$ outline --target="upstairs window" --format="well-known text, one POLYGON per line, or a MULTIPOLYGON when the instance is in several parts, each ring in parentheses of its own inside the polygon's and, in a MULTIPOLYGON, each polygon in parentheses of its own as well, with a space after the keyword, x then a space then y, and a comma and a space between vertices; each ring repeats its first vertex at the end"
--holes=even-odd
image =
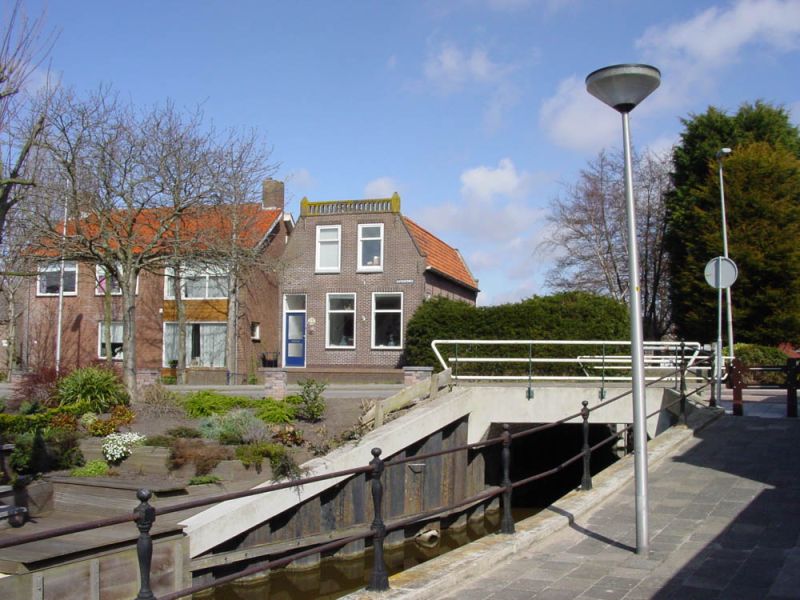
POLYGON ((355 322, 355 304, 356 298, 355 294, 327 294, 326 329, 326 347, 331 348, 355 348, 354 326, 355 322))
POLYGON ((95 270, 95 278, 96 284, 95 291, 95 295, 104 295, 107 288, 110 290, 111 295, 121 295, 121 288, 116 276, 108 272, 107 268, 100 265, 96 265, 95 270))
MULTIPOLYGON (((220 267, 206 267, 204 268, 184 268, 181 274, 181 282, 183 291, 182 298, 187 299, 228 299, 228 275, 220 267)), ((175 284, 174 269, 168 268, 165 274, 166 279, 165 286, 165 299, 175 299, 175 284)))
POLYGON ((402 313, 403 293, 373 293, 372 314, 372 348, 401 349, 403 344, 402 333, 402 313))
MULTIPOLYGON (((37 295, 42 296, 56 296, 60 294, 61 270, 62 262, 55 262, 47 265, 43 265, 39 267, 37 291, 37 295)), ((77 263, 74 261, 63 261, 63 295, 73 296, 77 295, 77 263)))
POLYGON ((341 225, 333 225, 331 226, 317 226, 316 231, 316 263, 315 268, 317 272, 340 272, 341 246, 341 225))
POLYGON ((383 223, 378 224, 362 224, 358 226, 358 271, 383 271, 383 223))

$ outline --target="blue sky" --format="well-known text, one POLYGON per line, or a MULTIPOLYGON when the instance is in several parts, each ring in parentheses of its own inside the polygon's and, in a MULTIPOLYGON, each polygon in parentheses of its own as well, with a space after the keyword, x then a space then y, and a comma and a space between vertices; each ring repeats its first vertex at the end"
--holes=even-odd
POLYGON ((742 102, 760 99, 785 106, 800 122, 800 0, 760 0, 647 2, 640 0, 364 0, 272 1, 170 0, 126 2, 103 0, 28 0, 25 5, 31 15, 46 7, 47 24, 60 32, 51 56, 51 67, 64 83, 82 92, 107 83, 139 105, 148 106, 170 99, 190 110, 200 104, 215 127, 257 128, 269 143, 278 178, 286 181, 287 209, 297 215, 300 199, 321 200, 384 196, 399 191, 404 213, 461 250, 481 286, 480 304, 507 302, 547 292, 542 283, 552 260, 539 244, 547 234, 548 205, 600 149, 620 146, 620 116, 584 92, 584 76, 602 66, 626 62, 646 62, 662 69, 662 86, 631 114, 634 145, 663 152, 678 139, 681 118, 713 105, 734 112, 742 102))

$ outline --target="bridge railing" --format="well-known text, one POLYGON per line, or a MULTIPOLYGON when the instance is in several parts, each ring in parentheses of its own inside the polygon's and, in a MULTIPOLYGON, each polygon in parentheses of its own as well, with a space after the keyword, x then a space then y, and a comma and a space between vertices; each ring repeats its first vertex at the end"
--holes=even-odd
MULTIPOLYGON (((484 381, 555 381, 574 382, 579 381, 626 382, 631 380, 630 342, 611 340, 484 340, 470 339, 448 340, 438 339, 431 342, 432 350, 443 369, 451 368, 454 380, 479 382, 484 381)), ((686 377, 697 382, 707 381, 713 372, 708 353, 698 342, 644 342, 645 381, 660 380, 665 373, 676 373, 682 360, 686 360, 686 377)))
MULTIPOLYGON (((162 507, 150 505, 151 493, 145 488, 136 493, 139 503, 131 513, 6 539, 0 539, 0 548, 14 547, 37 541, 133 521, 140 534, 136 544, 140 575, 140 588, 136 600, 156 599, 150 582, 153 542, 150 532, 158 516, 289 488, 299 488, 310 483, 366 473, 370 481, 374 520, 359 531, 348 530, 350 534, 273 560, 248 567, 233 573, 159 596, 158 600, 175 600, 252 575, 285 566, 301 558, 335 550, 358 540, 371 540, 373 547, 373 565, 368 590, 389 590, 388 573, 384 558, 383 545, 387 532, 431 519, 499 496, 502 512, 500 533, 513 535, 515 527, 511 512, 511 500, 514 489, 559 473, 571 465, 582 461, 581 491, 592 488, 591 456, 594 452, 617 441, 632 432, 632 424, 590 445, 589 431, 591 414, 596 410, 627 397, 632 391, 626 390, 612 398, 605 400, 590 408, 587 401, 581 401, 581 408, 557 421, 511 433, 509 425, 505 424, 501 435, 478 442, 386 461, 381 458, 382 450, 378 448, 371 449, 371 460, 359 467, 279 482, 259 488, 217 495, 162 507), (386 469, 412 462, 419 463, 438 457, 458 452, 483 450, 500 445, 501 473, 500 485, 489 485, 481 491, 449 505, 439 506, 430 510, 387 520, 383 518, 383 480, 386 469), (581 451, 541 472, 515 481, 509 477, 514 441, 570 422, 581 423, 583 438, 581 451)), ((707 381, 687 393, 687 384, 690 362, 696 368, 709 368, 700 358, 687 354, 685 346, 679 356, 675 368, 646 384, 650 386, 675 377, 679 382, 679 398, 646 416, 650 418, 666 410, 674 410, 679 424, 686 425, 688 399, 710 385, 707 381)))

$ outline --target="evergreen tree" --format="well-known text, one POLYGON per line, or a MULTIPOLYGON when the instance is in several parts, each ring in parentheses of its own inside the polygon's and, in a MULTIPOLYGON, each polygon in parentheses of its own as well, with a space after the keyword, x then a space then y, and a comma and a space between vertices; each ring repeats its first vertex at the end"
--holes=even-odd
POLYGON ((670 254, 673 318, 683 338, 710 341, 716 338, 717 293, 706 282, 703 275, 706 262, 723 253, 718 165, 715 155, 722 147, 731 147, 734 153, 724 159, 725 195, 730 256, 737 264, 740 276, 732 288, 735 337, 737 341, 770 344, 786 341, 800 341, 800 284, 794 274, 800 267, 800 249, 796 242, 800 226, 800 132, 791 123, 785 110, 760 102, 744 105, 732 116, 712 107, 705 113, 685 120, 681 143, 674 151, 674 190, 667 200, 668 218, 667 245, 670 254))

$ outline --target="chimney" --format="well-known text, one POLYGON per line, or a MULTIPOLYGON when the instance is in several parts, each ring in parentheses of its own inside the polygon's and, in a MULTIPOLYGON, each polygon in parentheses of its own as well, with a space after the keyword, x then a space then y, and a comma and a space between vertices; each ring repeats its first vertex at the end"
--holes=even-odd
POLYGON ((262 184, 262 207, 266 209, 278 209, 283 210, 284 206, 284 182, 275 180, 267 177, 262 184))

